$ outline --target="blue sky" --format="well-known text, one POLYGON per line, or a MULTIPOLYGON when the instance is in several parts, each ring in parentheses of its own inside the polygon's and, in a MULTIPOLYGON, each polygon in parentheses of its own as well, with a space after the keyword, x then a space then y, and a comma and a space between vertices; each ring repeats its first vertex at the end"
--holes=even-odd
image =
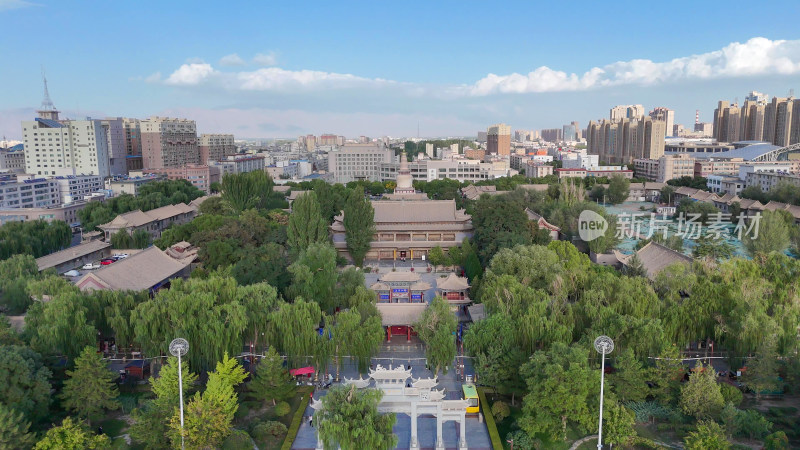
POLYGON ((552 128, 576 119, 583 127, 588 120, 605 117, 612 105, 642 103, 648 109, 662 105, 676 110, 676 123, 692 124, 696 108, 708 122, 718 99, 742 99, 750 89, 784 97, 790 88, 800 88, 800 33, 796 28, 800 2, 677 1, 645 4, 641 2, 532 2, 277 2, 159 1, 117 2, 0 0, 0 57, 0 135, 19 138, 19 121, 31 117, 42 100, 40 68, 45 66, 54 103, 70 117, 177 115, 197 120, 199 132, 230 132, 240 137, 290 137, 307 133, 336 133, 348 136, 415 136, 418 122, 421 136, 470 135, 495 122, 507 122, 515 129, 552 128))

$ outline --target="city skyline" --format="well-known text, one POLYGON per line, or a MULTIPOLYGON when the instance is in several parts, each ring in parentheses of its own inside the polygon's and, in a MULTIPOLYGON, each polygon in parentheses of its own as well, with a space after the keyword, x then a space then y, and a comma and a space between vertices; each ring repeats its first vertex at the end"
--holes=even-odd
MULTIPOLYGON (((611 106, 641 103, 647 110, 665 106, 675 111, 675 123, 691 126, 697 108, 702 122, 710 122, 718 100, 741 100, 752 90, 785 97, 800 72, 800 40, 779 30, 800 7, 789 2, 765 12, 745 3, 714 11, 721 22, 757 17, 744 31, 699 27, 692 36, 655 35, 641 31, 628 31, 630 39, 603 40, 591 17, 575 17, 567 29, 534 18, 557 12, 556 6, 513 5, 515 14, 435 5, 419 9, 367 4, 345 8, 321 4, 302 11, 282 5, 252 15, 239 10, 199 8, 190 11, 180 3, 165 5, 157 11, 130 11, 121 5, 109 5, 100 10, 84 3, 66 6, 54 2, 0 1, 0 13, 7 35, 30 45, 20 46, 7 39, 0 42, 0 51, 15 70, 2 73, 2 84, 7 87, 0 109, 0 136, 19 140, 21 120, 31 120, 42 98, 41 65, 46 68, 52 99, 65 118, 170 116, 194 119, 201 133, 230 133, 243 138, 295 137, 302 134, 319 134, 416 136, 418 122, 421 136, 470 136, 494 123, 507 123, 514 129, 544 129, 605 118, 611 106), (91 45, 94 51, 69 53, 51 40, 65 35, 65 45, 91 45), (129 45, 105 46, 103 41, 134 32, 136 40, 129 45), (104 15, 126 17, 125 23, 104 19, 104 15), (469 24, 482 24, 481 32, 472 31, 469 24), (178 19, 192 26, 174 26, 178 19), (400 32, 391 25, 407 24, 400 32)), ((663 27, 678 19, 686 28, 707 23, 706 14, 681 15, 681 2, 656 19, 663 27)), ((610 27, 634 20, 633 12, 617 17, 604 13, 610 27)), ((598 5, 580 5, 587 16, 601 11, 598 5)))

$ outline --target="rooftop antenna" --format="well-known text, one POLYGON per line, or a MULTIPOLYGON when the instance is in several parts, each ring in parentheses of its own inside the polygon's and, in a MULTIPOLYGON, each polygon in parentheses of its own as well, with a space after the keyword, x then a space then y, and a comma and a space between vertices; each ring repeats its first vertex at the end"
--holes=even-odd
POLYGON ((45 119, 58 120, 58 116, 59 112, 54 105, 50 97, 44 67, 42 67, 42 75, 44 91, 44 95, 40 110, 36 112, 39 114, 39 118, 45 119))
POLYGON ((700 123, 699 116, 699 110, 700 109, 696 110, 696 113, 695 124, 699 124, 700 123))
POLYGON ((789 90, 788 96, 791 98, 795 97, 794 96, 794 90, 795 89, 791 88, 789 90))

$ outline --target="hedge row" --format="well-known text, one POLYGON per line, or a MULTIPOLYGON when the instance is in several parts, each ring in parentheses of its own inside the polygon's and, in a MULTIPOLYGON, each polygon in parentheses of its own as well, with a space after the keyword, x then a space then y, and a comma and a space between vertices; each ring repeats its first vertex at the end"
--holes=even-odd
POLYGON ((479 397, 481 406, 481 410, 489 433, 491 443, 494 450, 502 450, 504 449, 493 415, 492 417, 491 408, 487 400, 484 392, 484 388, 478 386, 477 390, 479 397))
POLYGON ((313 390, 313 386, 302 386, 297 389, 297 392, 301 394, 302 398, 297 410, 296 410, 286 436, 282 445, 281 450, 291 450, 292 445, 296 437, 303 420, 304 413, 310 401, 310 397, 309 395, 313 390))

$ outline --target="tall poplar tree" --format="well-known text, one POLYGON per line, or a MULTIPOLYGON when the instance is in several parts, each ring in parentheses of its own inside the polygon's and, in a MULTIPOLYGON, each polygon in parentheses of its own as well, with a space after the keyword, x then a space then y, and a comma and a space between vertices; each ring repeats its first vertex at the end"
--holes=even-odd
POLYGON ((320 206, 315 193, 312 191, 308 191, 297 198, 292 205, 292 213, 289 218, 287 231, 288 243, 293 255, 297 255, 311 244, 320 242, 327 242, 329 238, 328 232, 325 220, 322 218, 320 206))
POLYGON ((364 198, 364 192, 362 187, 357 187, 350 194, 344 207, 344 216, 343 223, 345 230, 346 245, 349 252, 354 261, 355 265, 360 267, 363 263, 364 258, 369 250, 376 229, 374 221, 374 209, 369 201, 364 198))

